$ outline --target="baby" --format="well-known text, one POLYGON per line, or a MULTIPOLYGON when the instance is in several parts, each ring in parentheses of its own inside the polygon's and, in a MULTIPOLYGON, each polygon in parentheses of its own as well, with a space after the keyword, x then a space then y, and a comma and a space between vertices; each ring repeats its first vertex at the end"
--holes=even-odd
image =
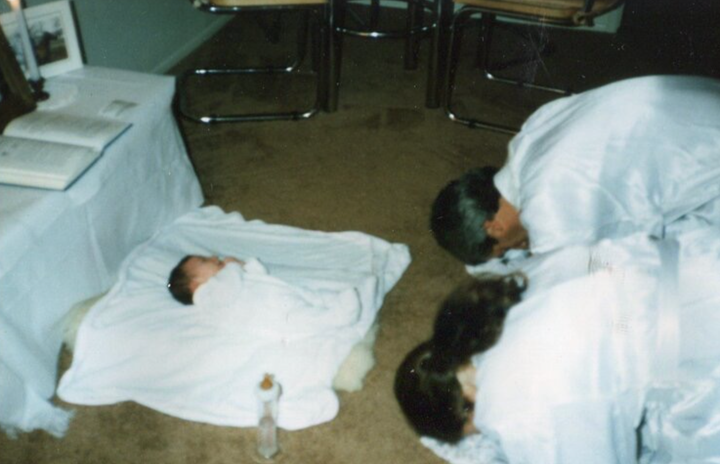
POLYGON ((245 330, 252 329, 295 334, 306 334, 356 323, 360 313, 360 301, 356 289, 352 287, 338 289, 312 288, 290 283, 270 274, 263 264, 256 258, 249 258, 245 261, 229 257, 222 259, 216 256, 209 257, 190 255, 182 259, 171 272, 167 286, 173 297, 182 304, 197 306, 214 312, 215 316, 226 321, 228 330, 234 326, 241 327, 245 330))
POLYGON ((187 255, 181 260, 171 272, 167 286, 171 294, 176 300, 185 305, 189 305, 193 304, 193 296, 197 288, 219 272, 225 267, 227 263, 236 263, 243 267, 245 266, 245 262, 232 257, 221 259, 217 256, 207 257, 196 255, 187 255))

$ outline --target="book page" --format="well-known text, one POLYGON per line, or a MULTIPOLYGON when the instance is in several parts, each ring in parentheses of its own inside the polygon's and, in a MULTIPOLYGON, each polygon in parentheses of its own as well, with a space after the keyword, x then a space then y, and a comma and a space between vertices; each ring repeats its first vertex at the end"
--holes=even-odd
POLYGON ((88 168, 99 156, 100 152, 84 147, 26 139, 4 136, 0 136, 0 182, 4 183, 56 189, 63 189, 88 168))
POLYGON ((6 127, 4 134, 10 136, 89 147, 100 152, 111 142, 131 125, 125 122, 106 118, 77 116, 50 111, 44 111, 38 110, 15 119, 6 127))

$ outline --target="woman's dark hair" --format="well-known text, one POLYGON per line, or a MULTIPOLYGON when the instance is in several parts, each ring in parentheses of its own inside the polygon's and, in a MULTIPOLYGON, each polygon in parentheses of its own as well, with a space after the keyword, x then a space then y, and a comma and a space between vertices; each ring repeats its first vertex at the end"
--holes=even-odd
POLYGON ((487 274, 479 276, 460 286, 446 298, 436 317, 432 339, 437 350, 443 351, 459 359, 468 359, 475 354, 483 352, 492 347, 500 337, 508 310, 517 303, 526 287, 526 278, 520 274, 501 276, 487 274))
POLYGON ((458 366, 446 364, 452 360, 436 355, 437 351, 430 340, 421 344, 408 354, 398 369, 396 374, 394 387, 395 395, 407 420, 418 434, 453 443, 459 441, 463 435, 463 428, 467 417, 466 412, 467 403, 463 397, 461 387, 455 375, 458 366))
POLYGON ((188 255, 183 258, 175 267, 171 272, 169 278, 167 285, 169 291, 175 300, 185 305, 193 305, 193 293, 190 288, 190 284, 192 277, 186 272, 185 265, 192 257, 192 255, 188 255))
POLYGON ((498 242, 486 234, 483 225, 487 220, 491 220, 498 211, 500 195, 493 182, 493 178, 499 169, 487 166, 469 171, 443 188, 433 203, 430 221, 430 228, 438 244, 458 259, 467 264, 478 264, 490 258, 493 246, 498 242))
POLYGON ((397 370, 394 387, 395 395, 407 420, 419 435, 434 437, 439 440, 454 443, 463 437, 464 426, 473 405, 464 398, 461 386, 456 375, 458 369, 469 361, 472 355, 484 352, 493 346, 501 335, 504 321, 509 309, 518 302, 525 287, 525 279, 517 274, 503 277, 485 276, 462 285, 455 290, 443 303, 436 319, 433 337, 417 347, 408 354, 397 370))

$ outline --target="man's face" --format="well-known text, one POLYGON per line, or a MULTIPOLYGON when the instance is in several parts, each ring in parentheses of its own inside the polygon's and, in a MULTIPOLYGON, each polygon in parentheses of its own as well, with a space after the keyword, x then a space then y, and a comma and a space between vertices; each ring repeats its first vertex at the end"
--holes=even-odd
POLYGON ((499 203, 499 208, 493 219, 485 222, 483 226, 487 234, 498 242, 493 246, 492 256, 497 257, 502 256, 508 249, 524 249, 528 248, 528 233, 520 221, 519 211, 501 197, 499 203))

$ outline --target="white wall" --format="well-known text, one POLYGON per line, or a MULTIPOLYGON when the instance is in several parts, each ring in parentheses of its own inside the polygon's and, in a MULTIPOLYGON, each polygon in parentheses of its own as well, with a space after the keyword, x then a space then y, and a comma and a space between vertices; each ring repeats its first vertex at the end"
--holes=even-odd
MULTIPOLYGON (((77 20, 76 25, 84 52, 85 62, 90 65, 105 66, 146 72, 163 73, 217 31, 230 17, 197 11, 188 0, 70 0, 77 20)), ((25 0, 26 8, 55 0, 25 0)), ((10 11, 5 0, 0 0, 0 11, 10 11)))

